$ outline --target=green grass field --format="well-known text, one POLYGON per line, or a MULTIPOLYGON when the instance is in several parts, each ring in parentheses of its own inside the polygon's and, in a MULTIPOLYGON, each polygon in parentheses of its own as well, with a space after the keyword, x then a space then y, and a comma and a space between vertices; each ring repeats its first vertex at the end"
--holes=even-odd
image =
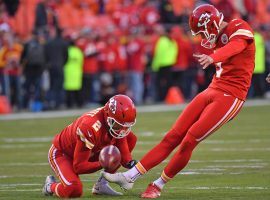
MULTIPOLYGON (((216 200, 229 200, 233 199, 254 200, 263 200, 270 199, 270 122, 269 118, 270 114, 270 106, 260 106, 258 107, 245 107, 235 119, 223 127, 214 134, 199 145, 195 151, 190 162, 186 168, 170 182, 165 186, 160 199, 174 199, 189 200, 194 199, 207 200, 211 199, 216 200)), ((6 200, 17 199, 23 200, 42 199, 53 199, 56 197, 43 197, 41 191, 46 175, 51 174, 52 172, 47 162, 47 152, 51 144, 50 142, 53 136, 72 121, 76 117, 68 117, 64 118, 43 119, 0 121, 0 199, 6 200)), ((161 139, 165 131, 169 129, 177 117, 180 111, 176 112, 138 113, 137 123, 133 129, 138 137, 138 143, 134 152, 134 158, 139 159, 161 139)), ((145 189, 148 184, 159 176, 168 159, 165 162, 153 169, 146 175, 137 181, 132 191, 127 191, 123 197, 115 197, 93 196, 91 193, 92 186, 99 176, 99 173, 81 176, 84 186, 84 196, 80 199, 139 199, 139 194, 145 189)), ((118 186, 114 187, 119 190, 118 186)))

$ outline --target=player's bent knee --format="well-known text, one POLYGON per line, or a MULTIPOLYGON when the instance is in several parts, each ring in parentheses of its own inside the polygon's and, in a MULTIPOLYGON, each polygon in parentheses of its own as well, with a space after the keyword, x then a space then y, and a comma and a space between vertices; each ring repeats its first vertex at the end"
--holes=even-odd
POLYGON ((83 192, 83 188, 81 183, 75 183, 74 185, 74 183, 66 187, 67 195, 67 197, 72 198, 77 198, 82 196, 83 192))
POLYGON ((175 131, 177 130, 171 129, 165 136, 161 141, 161 144, 166 146, 168 148, 173 148, 171 149, 175 148, 175 146, 179 144, 180 140, 179 139, 179 134, 175 131))
POLYGON ((195 148, 198 143, 196 140, 196 139, 192 134, 188 133, 181 143, 179 151, 181 153, 183 153, 187 151, 191 151, 195 148))
POLYGON ((73 192, 71 197, 75 198, 76 197, 81 197, 83 193, 83 191, 82 186, 77 185, 73 188, 73 192))

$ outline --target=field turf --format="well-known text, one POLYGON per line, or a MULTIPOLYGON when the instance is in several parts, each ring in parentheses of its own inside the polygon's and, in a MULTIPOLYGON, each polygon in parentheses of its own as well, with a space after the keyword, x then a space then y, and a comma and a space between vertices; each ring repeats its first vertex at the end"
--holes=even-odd
MULTIPOLYGON (((256 107, 244 107, 238 116, 200 144, 196 149, 188 166, 170 182, 165 186, 160 199, 195 200, 226 200, 239 199, 248 200, 265 200, 270 199, 270 106, 260 106, 256 107)), ((51 174, 52 172, 47 162, 47 153, 50 146, 52 137, 76 117, 42 119, 0 121, 0 200, 10 200, 14 199, 21 200, 48 199, 55 199, 55 197, 43 197, 41 191, 46 175, 51 174)), ((163 135, 171 126, 181 111, 170 111, 172 112, 138 113, 137 123, 133 129, 138 137, 138 143, 134 152, 134 158, 139 159, 161 139, 163 135)), ((81 176, 84 186, 84 194, 80 199, 139 199, 139 195, 151 181, 155 180, 160 174, 168 159, 160 165, 153 169, 137 181, 132 191, 125 192, 123 197, 115 197, 93 196, 91 193, 91 188, 99 176, 99 172, 93 174, 81 176)), ((120 190, 119 186, 115 186, 116 190, 120 190)))

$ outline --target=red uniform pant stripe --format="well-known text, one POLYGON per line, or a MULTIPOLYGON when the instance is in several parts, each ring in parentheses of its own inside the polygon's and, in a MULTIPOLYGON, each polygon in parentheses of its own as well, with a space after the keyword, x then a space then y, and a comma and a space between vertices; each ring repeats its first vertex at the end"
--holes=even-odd
POLYGON ((56 155, 58 150, 52 145, 49 151, 49 162, 52 168, 55 172, 63 185, 71 185, 71 183, 66 179, 61 171, 61 170, 57 163, 56 159, 56 155))

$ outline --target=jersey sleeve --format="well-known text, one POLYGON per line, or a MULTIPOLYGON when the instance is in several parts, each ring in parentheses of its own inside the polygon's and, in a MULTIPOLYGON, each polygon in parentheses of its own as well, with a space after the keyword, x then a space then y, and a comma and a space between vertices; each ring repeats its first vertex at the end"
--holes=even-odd
POLYGON ((235 41, 231 41, 227 44, 221 48, 220 48, 217 50, 212 54, 209 56, 213 58, 214 63, 223 62, 227 60, 229 58, 243 51, 246 47, 247 46, 247 42, 244 40, 233 40, 235 41))
POLYGON ((132 160, 132 156, 130 151, 129 148, 128 142, 126 138, 126 137, 118 140, 117 141, 116 146, 118 147, 121 154, 121 165, 124 167, 126 167, 127 163, 132 160))
POLYGON ((99 162, 98 161, 94 162, 90 162, 88 161, 91 155, 92 150, 89 150, 89 149, 85 147, 85 143, 80 140, 78 142, 77 140, 76 146, 74 151, 73 160, 73 168, 76 174, 86 174, 95 172, 101 169, 102 168, 99 162))
POLYGON ((248 24, 248 23, 243 20, 237 19, 239 20, 233 20, 230 25, 229 29, 230 29, 229 41, 231 41, 241 39, 248 40, 252 40, 254 39, 254 35, 253 31, 249 25, 248 24))
POLYGON ((96 141, 91 129, 88 125, 85 125, 88 123, 81 123, 77 128, 76 132, 77 136, 77 140, 74 152, 73 159, 73 165, 74 171, 78 174, 85 174, 95 172, 101 169, 101 166, 99 162, 89 162, 89 159, 92 153, 92 149, 94 148, 96 141))
POLYGON ((77 135, 79 140, 83 142, 87 148, 91 150, 92 149, 94 148, 96 141, 95 142, 95 137, 92 131, 87 125, 83 124, 82 124, 77 128, 76 133, 77 135))

